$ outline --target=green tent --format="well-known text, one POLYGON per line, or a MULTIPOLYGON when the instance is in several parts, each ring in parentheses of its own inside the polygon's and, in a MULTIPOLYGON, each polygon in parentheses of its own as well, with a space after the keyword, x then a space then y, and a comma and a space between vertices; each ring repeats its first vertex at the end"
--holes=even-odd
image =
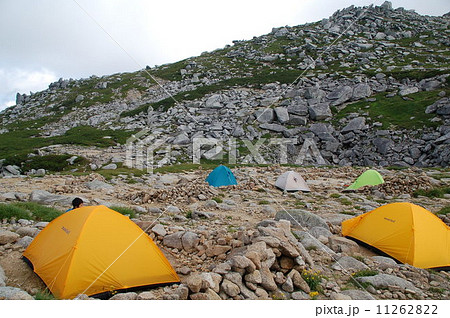
POLYGON ((345 189, 348 190, 356 190, 364 186, 368 185, 372 186, 384 183, 383 177, 376 171, 374 170, 367 170, 358 177, 355 182, 345 189))

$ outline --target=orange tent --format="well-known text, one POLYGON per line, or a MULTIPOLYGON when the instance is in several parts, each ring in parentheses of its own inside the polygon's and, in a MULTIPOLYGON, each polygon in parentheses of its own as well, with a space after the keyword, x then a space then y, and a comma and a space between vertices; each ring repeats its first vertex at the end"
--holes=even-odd
POLYGON ((71 299, 82 293, 91 295, 119 289, 158 284, 179 282, 179 278, 165 257, 149 236, 127 217, 101 205, 84 207, 67 212, 49 223, 36 237, 23 254, 32 264, 35 272, 40 276, 54 296, 61 299, 71 299))
POLYGON ((401 262, 406 263, 421 268, 445 268, 450 267, 450 228, 431 212, 419 206, 409 203, 391 203, 383 206, 354 218, 342 222, 342 235, 353 238, 374 247, 401 262))

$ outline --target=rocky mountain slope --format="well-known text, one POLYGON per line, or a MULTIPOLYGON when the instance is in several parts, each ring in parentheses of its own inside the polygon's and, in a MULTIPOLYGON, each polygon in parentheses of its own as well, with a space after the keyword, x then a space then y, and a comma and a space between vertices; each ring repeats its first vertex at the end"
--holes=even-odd
MULTIPOLYGON (((393 9, 388 1, 381 6, 360 8, 352 6, 336 12, 328 19, 299 26, 274 28, 271 33, 245 41, 234 41, 233 45, 178 62, 129 73, 75 80, 61 80, 51 84, 47 90, 27 95, 17 94, 17 105, 1 112, 0 157, 29 153, 38 148, 54 144, 76 144, 107 147, 125 143, 127 137, 147 127, 152 133, 167 137, 167 142, 174 146, 169 153, 162 148, 159 155, 167 158, 161 164, 188 161, 192 150, 192 139, 196 137, 212 137, 220 140, 237 139, 238 162, 249 153, 242 141, 264 138, 292 138, 293 143, 288 146, 290 164, 296 158, 307 140, 320 151, 321 158, 301 161, 305 164, 406 166, 448 166, 450 159, 450 115, 448 74, 449 64, 449 17, 424 16, 402 8, 393 9)), ((277 147, 266 142, 262 147, 268 162, 278 162, 277 147)), ((203 155, 211 160, 217 153, 203 155)))

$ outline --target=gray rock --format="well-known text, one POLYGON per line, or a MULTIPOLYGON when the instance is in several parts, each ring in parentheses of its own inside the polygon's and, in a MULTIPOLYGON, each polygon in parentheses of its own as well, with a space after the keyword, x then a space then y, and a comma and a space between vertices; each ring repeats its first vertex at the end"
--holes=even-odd
POLYGON ((342 271, 342 270, 347 271, 357 271, 366 269, 370 268, 365 264, 352 257, 348 256, 343 256, 345 257, 342 257, 332 265, 332 269, 342 271))
POLYGON ((310 298, 308 294, 302 291, 296 291, 291 294, 291 298, 294 300, 309 300, 310 298))
POLYGON ((206 107, 209 108, 222 108, 223 106, 221 103, 221 95, 217 94, 215 94, 208 98, 205 104, 206 107))
POLYGON ((118 166, 117 165, 117 164, 112 163, 107 165, 106 165, 102 167, 102 169, 107 170, 116 170, 118 166))
POLYGON ((237 296, 240 292, 240 290, 238 286, 232 282, 227 279, 224 279, 221 285, 221 288, 228 296, 233 297, 237 296))
POLYGON ((181 239, 183 248, 185 250, 188 252, 192 252, 196 250, 196 248, 199 243, 199 238, 197 234, 192 232, 188 232, 185 232, 181 239))
POLYGON ((305 95, 304 95, 306 99, 315 99, 317 100, 321 98, 325 95, 325 92, 320 89, 320 88, 316 86, 311 86, 313 87, 307 87, 305 90, 305 95))
POLYGON ((405 96, 411 94, 419 92, 419 88, 417 87, 405 87, 400 89, 398 94, 401 96, 405 96))
POLYGON ((172 143, 176 145, 185 145, 190 143, 190 140, 188 136, 185 132, 183 132, 176 136, 172 143))
POLYGON ((157 224, 152 227, 151 231, 156 234, 163 237, 167 234, 167 232, 164 227, 164 226, 160 224, 157 224))
POLYGON ((389 1, 385 1, 380 7, 386 10, 392 10, 392 3, 389 1))
POLYGON ((330 100, 339 101, 339 103, 342 103, 347 101, 351 99, 353 94, 353 89, 349 86, 341 86, 330 93, 325 97, 330 100))
POLYGON ((166 246, 173 248, 177 248, 179 250, 183 249, 182 241, 182 237, 185 232, 181 231, 168 235, 166 235, 163 240, 163 244, 166 246))
POLYGON ((26 236, 22 237, 15 243, 19 246, 23 248, 27 248, 31 243, 33 240, 33 238, 29 236, 26 236))
POLYGON ((113 186, 107 183, 103 182, 99 180, 92 180, 94 181, 86 182, 85 184, 88 189, 93 190, 97 190, 110 189, 114 188, 113 186))
POLYGON ((134 292, 128 292, 124 293, 119 293, 111 297, 109 300, 135 300, 138 298, 138 294, 134 292))
POLYGON ((26 227, 21 227, 16 230, 16 233, 22 237, 28 236, 33 237, 34 237, 41 231, 35 227, 31 227, 25 226, 26 227))
POLYGON ((283 107, 276 107, 275 109, 275 113, 278 121, 283 124, 288 122, 289 120, 289 114, 287 110, 287 108, 283 107))
POLYGON ((262 123, 259 127, 262 129, 268 130, 276 132, 283 132, 285 129, 285 127, 279 124, 275 124, 265 123, 263 125, 262 123))
POLYGON ((256 117, 256 120, 261 123, 269 123, 273 121, 274 119, 274 113, 273 109, 269 108, 266 109, 258 111, 255 113, 256 117))
POLYGON ((79 103, 85 99, 85 96, 80 94, 81 95, 77 95, 77 97, 75 99, 75 103, 79 103))
POLYGON ((34 300, 34 298, 26 292, 18 288, 12 287, 0 287, 0 299, 7 300, 34 300))
POLYGON ((0 287, 5 287, 6 285, 6 276, 4 271, 1 265, 0 266, 0 287))
POLYGON ((385 270, 383 269, 392 268, 398 267, 398 265, 395 260, 392 259, 392 258, 381 256, 373 256, 372 258, 379 268, 385 270))
MULTIPOLYGON (((30 201, 33 202, 45 205, 49 205, 58 204, 66 206, 70 206, 75 196, 68 196, 52 194, 47 191, 43 190, 34 190, 30 195, 30 201)), ((85 198, 81 197, 79 197, 83 200, 84 204, 89 203, 89 200, 85 198)))
POLYGON ((375 146, 376 147, 378 152, 383 155, 386 155, 391 148, 393 144, 393 143, 390 139, 384 138, 375 138, 372 142, 375 146))
POLYGON ((170 205, 166 207, 166 212, 171 213, 179 213, 181 212, 179 208, 175 206, 170 205))
POLYGON ((363 117, 357 117, 350 120, 350 122, 342 129, 341 133, 346 133, 352 131, 360 131, 365 129, 366 127, 365 122, 365 118, 363 117))
POLYGON ((307 123, 307 117, 294 115, 291 115, 289 120, 288 124, 298 126, 305 126, 307 123))
POLYGON ((361 84, 357 84, 353 89, 352 98, 352 100, 357 100, 368 97, 372 94, 372 91, 369 85, 364 83, 359 83, 361 84))
POLYGON ((344 290, 340 292, 343 294, 349 296, 354 300, 374 300, 373 296, 369 293, 365 291, 361 290, 354 290, 350 289, 348 290, 344 290))
POLYGON ((319 216, 307 211, 298 209, 289 210, 285 211, 283 210, 278 212, 275 217, 275 220, 286 220, 290 221, 293 227, 300 227, 298 226, 309 228, 318 227, 322 227, 326 229, 329 229, 327 224, 325 220, 319 216))
POLYGON ((12 175, 20 175, 20 171, 19 167, 11 165, 7 165, 4 169, 5 171, 12 175))
POLYGON ((360 282, 365 283, 369 283, 376 288, 383 288, 391 286, 397 286, 403 290, 408 289, 420 293, 420 291, 410 282, 402 278, 396 276, 385 274, 378 274, 374 276, 368 276, 355 278, 360 282))
POLYGON ((161 209, 156 207, 149 207, 148 210, 149 213, 158 214, 159 214, 163 213, 161 209))
POLYGON ((321 103, 313 106, 308 106, 309 115, 312 120, 323 120, 328 118, 332 116, 331 110, 328 103, 321 103))

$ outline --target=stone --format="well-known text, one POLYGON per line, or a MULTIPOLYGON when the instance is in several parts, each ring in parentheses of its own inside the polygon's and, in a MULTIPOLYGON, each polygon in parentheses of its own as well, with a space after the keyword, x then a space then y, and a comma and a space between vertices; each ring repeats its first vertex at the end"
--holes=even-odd
POLYGON ((309 300, 310 298, 308 294, 304 292, 300 291, 296 291, 298 292, 294 292, 291 294, 291 298, 294 300, 309 300))
MULTIPOLYGON (((38 203, 44 205, 49 205, 58 204, 64 206, 71 206, 72 202, 72 200, 77 196, 72 196, 58 195, 47 192, 49 191, 41 190, 35 190, 31 192, 29 200, 32 202, 38 203)), ((86 204, 84 205, 89 204, 89 200, 83 197, 80 197, 83 201, 86 204)))
POLYGON ((361 84, 357 84, 353 89, 352 98, 352 100, 357 100, 368 97, 372 94, 372 91, 369 85, 364 83, 359 83, 361 84))
POLYGON ((401 96, 405 96, 411 94, 419 92, 419 88, 417 87, 405 87, 400 89, 398 94, 401 96))
POLYGON ((328 230, 328 226, 325 220, 319 216, 307 211, 298 209, 294 209, 290 210, 283 210, 278 212, 275 216, 275 220, 287 220, 291 222, 292 227, 300 227, 309 228, 318 227, 322 227, 328 230))
POLYGON ((256 270, 256 266, 255 265, 251 260, 244 256, 240 255, 236 255, 231 258, 230 261, 232 268, 232 269, 236 269, 236 268, 245 270, 249 273, 251 273, 256 270))
POLYGON ((349 254, 353 254, 359 250, 359 247, 357 243, 353 241, 343 237, 335 236, 330 236, 332 237, 328 237, 329 243, 329 247, 334 251, 338 253, 341 252, 349 254))
POLYGON ((317 121, 326 119, 332 117, 331 109, 330 108, 328 103, 320 103, 313 106, 309 106, 308 109, 310 118, 317 121))
POLYGON ((0 287, 5 287, 6 285, 6 276, 4 271, 1 265, 0 266, 0 287))
POLYGON ((384 138, 374 138, 372 142, 375 146, 376 147, 378 152, 383 155, 386 155, 391 148, 393 144, 393 143, 390 139, 384 138))
POLYGON ((34 300, 34 298, 26 292, 18 288, 14 287, 0 287, 0 300, 34 300))
POLYGON ((360 290, 344 290, 339 293, 341 293, 348 296, 353 300, 374 300, 374 298, 371 294, 366 291, 360 290))
POLYGON ((195 251, 197 246, 199 242, 199 238, 197 234, 192 232, 188 232, 190 231, 184 233, 181 239, 182 245, 184 250, 188 251, 186 252, 191 252, 195 251))
POLYGON ((214 245, 206 250, 206 255, 209 257, 218 256, 224 254, 230 250, 231 250, 231 248, 230 246, 222 245, 214 245))
POLYGON ((391 258, 383 256, 373 256, 372 259, 376 264, 378 268, 382 269, 383 270, 390 268, 394 268, 398 267, 398 265, 396 261, 391 258))
POLYGON ((287 277, 292 279, 292 280, 294 287, 298 288, 307 293, 311 292, 310 291, 310 287, 309 286, 298 271, 294 269, 293 269, 288 273, 287 277))
POLYGON ((330 296, 330 300, 351 300, 353 299, 349 296, 341 293, 333 292, 332 292, 330 296))
POLYGON ((363 117, 357 117, 350 120, 350 121, 341 131, 341 133, 344 133, 364 130, 366 127, 365 122, 365 118, 363 117))
POLYGON ((231 265, 228 263, 221 263, 217 265, 216 265, 214 269, 213 270, 214 273, 216 273, 224 275, 231 271, 231 265))
POLYGON ((159 236, 160 236, 164 237, 167 233, 167 232, 162 224, 157 224, 152 227, 151 231, 159 236))
POLYGON ((237 296, 240 292, 240 290, 238 286, 232 282, 227 279, 224 279, 221 285, 221 288, 228 296, 233 297, 237 296))
POLYGON ((391 10, 393 9, 392 4, 390 1, 384 1, 382 5, 380 7, 386 10, 391 10))
POLYGON ((11 165, 8 165, 2 169, 6 170, 5 171, 12 175, 20 175, 20 171, 19 167, 11 165))
POLYGON ((134 292, 127 292, 125 293, 120 293, 116 294, 109 299, 110 300, 134 300, 138 299, 138 294, 134 292))
POLYGON ((294 287, 292 279, 289 277, 287 277, 285 282, 283 283, 281 287, 284 291, 288 292, 292 292, 294 291, 294 287))
POLYGON ((181 213, 181 211, 178 207, 170 205, 166 207, 166 212, 170 213, 174 213, 176 214, 181 213))
POLYGON ((14 243, 21 237, 18 234, 7 230, 0 230, 0 245, 4 245, 10 243, 14 243))
POLYGON ((199 293, 203 285, 203 280, 200 274, 196 273, 193 273, 187 278, 186 283, 187 287, 191 290, 192 293, 199 293))
POLYGON ((258 111, 255 113, 256 117, 256 120, 261 123, 269 123, 273 121, 274 119, 274 113, 273 109, 269 108, 266 109, 258 111))
POLYGON ((222 108, 223 106, 221 103, 221 95, 217 94, 213 94, 215 95, 210 96, 205 103, 205 107, 210 108, 216 109, 218 108, 222 108))
POLYGON ((368 269, 370 268, 365 264, 352 257, 348 256, 343 256, 332 265, 332 269, 342 271, 356 271, 368 269))
POLYGON ((176 136, 172 142, 175 145, 185 145, 190 143, 190 140, 188 136, 185 132, 182 133, 176 136))
POLYGON ((271 272, 268 267, 263 267, 260 269, 261 277, 261 281, 262 279, 261 285, 265 290, 269 291, 273 291, 277 290, 277 285, 271 272))
POLYGON ((276 107, 274 110, 278 121, 282 124, 287 123, 289 120, 289 114, 287 110, 287 108, 283 107, 276 107))
POLYGON ((417 293, 421 292, 410 282, 402 278, 395 276, 387 274, 376 274, 378 275, 370 276, 358 277, 355 279, 362 283, 369 283, 376 288, 385 288, 391 286, 395 286, 400 288, 405 291, 406 289, 411 290, 417 293))
POLYGON ((143 291, 145 292, 141 292, 137 297, 137 300, 156 300, 156 297, 152 291, 143 291))
POLYGON ((107 170, 116 170, 118 166, 117 165, 117 164, 112 163, 107 165, 106 165, 102 167, 102 169, 107 170))
POLYGON ((22 237, 28 236, 33 237, 35 237, 40 231, 40 230, 34 227, 30 227, 26 226, 25 227, 21 227, 16 230, 16 233, 22 237))
POLYGON ((255 284, 260 284, 262 283, 262 279, 261 274, 259 270, 256 270, 250 273, 245 275, 244 278, 245 281, 255 284))
POLYGON ((114 188, 113 186, 107 183, 103 182, 99 180, 95 180, 85 183, 86 187, 90 190, 99 190, 110 189, 114 188))
POLYGON ((19 246, 23 248, 27 248, 31 243, 33 240, 33 238, 29 236, 26 236, 22 237, 15 243, 19 246))
POLYGON ((173 248, 175 248, 179 250, 183 249, 182 241, 182 237, 185 232, 184 231, 180 231, 175 233, 164 236, 163 240, 163 244, 168 247, 173 248))

